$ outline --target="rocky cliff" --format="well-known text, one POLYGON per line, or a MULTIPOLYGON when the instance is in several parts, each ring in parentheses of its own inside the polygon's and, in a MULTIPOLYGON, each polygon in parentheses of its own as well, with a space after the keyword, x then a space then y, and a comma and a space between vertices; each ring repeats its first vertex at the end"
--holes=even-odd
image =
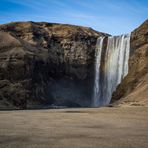
POLYGON ((96 39, 100 36, 107 36, 107 34, 101 33, 94 30, 90 28, 70 25, 66 25, 49 23, 41 22, 43 23, 27 22, 18 22, 0 25, 0 108, 29 108, 44 107, 44 105, 56 105, 72 107, 81 106, 89 106, 91 97, 92 82, 93 74, 93 69, 94 55, 96 43, 96 39))
POLYGON ((140 105, 147 106, 148 104, 148 20, 146 20, 141 26, 134 30, 131 34, 131 46, 130 48, 131 50, 129 62, 129 70, 128 74, 117 88, 117 90, 113 93, 112 102, 116 102, 113 104, 124 105, 140 105))
MULTIPOLYGON (((28 22, 15 22, 0 26, 0 108, 20 109, 29 108, 39 108, 56 106, 79 107, 85 107, 90 106, 92 94, 92 90, 94 75, 94 65, 96 41, 99 36, 108 36, 108 34, 98 32, 90 28, 78 26, 59 24, 40 22, 42 23, 28 22)), ((112 97, 112 103, 118 104, 144 105, 148 104, 148 19, 138 28, 131 33, 131 50, 129 62, 129 72, 128 74, 117 88, 112 97)), ((103 46, 106 47, 107 37, 103 46)))

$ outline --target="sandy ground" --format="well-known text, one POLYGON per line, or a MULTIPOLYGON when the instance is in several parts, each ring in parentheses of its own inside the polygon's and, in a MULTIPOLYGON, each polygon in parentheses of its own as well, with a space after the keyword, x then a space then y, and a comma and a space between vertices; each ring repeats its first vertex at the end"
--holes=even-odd
POLYGON ((63 148, 148 148, 148 107, 118 107, 116 108, 87 109, 71 109, 49 110, 40 110, 4 111, 0 111, 0 148, 63 148))

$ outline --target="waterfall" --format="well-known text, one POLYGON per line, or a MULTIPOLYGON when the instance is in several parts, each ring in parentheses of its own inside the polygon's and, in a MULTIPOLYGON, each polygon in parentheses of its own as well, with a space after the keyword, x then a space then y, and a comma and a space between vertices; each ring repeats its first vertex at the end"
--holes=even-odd
POLYGON ((97 42, 95 62, 95 76, 94 81, 95 79, 94 85, 94 89, 92 103, 93 101, 92 106, 95 107, 108 105, 110 102, 113 91, 115 91, 116 88, 119 83, 120 85, 121 80, 127 75, 128 71, 128 64, 130 45, 130 34, 126 34, 126 35, 108 37, 107 45, 104 56, 101 56, 101 54, 103 46, 103 37, 99 38, 97 42), (104 64, 100 65, 100 63, 103 63, 104 61, 104 64))
POLYGON ((100 70, 101 56, 103 44, 103 41, 104 37, 101 37, 97 39, 96 49, 95 56, 95 73, 94 86, 93 99, 92 106, 97 107, 99 105, 100 91, 100 70))

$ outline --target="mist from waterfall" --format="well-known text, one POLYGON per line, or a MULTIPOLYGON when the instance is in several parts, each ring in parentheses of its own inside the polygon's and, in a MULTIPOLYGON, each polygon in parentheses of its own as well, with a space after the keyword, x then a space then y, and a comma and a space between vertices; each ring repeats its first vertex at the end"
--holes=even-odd
POLYGON ((95 107, 104 106, 109 104, 112 96, 112 94, 115 90, 118 84, 120 84, 121 80, 128 74, 128 63, 130 47, 130 34, 126 34, 126 35, 108 37, 107 45, 106 49, 103 49, 103 44, 104 38, 102 37, 98 38, 96 47, 95 66, 94 88, 93 91, 92 106, 95 107), (102 54, 103 50, 105 50, 105 55, 102 54))

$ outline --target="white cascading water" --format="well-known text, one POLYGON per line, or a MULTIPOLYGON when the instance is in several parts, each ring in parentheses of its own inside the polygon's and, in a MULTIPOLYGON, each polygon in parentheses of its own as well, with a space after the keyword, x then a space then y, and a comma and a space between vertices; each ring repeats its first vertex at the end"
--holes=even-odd
POLYGON ((97 43, 96 52, 95 72, 95 80, 94 84, 93 101, 92 106, 95 107, 104 106, 109 104, 111 99, 112 94, 115 90, 117 86, 121 81, 128 73, 128 63, 130 47, 130 34, 126 34, 126 35, 108 37, 107 47, 106 50, 105 55, 102 59, 101 56, 103 44, 103 39, 102 37, 98 39, 97 43), (100 64, 103 59, 104 64, 102 68, 102 69, 101 68, 100 64), (102 75, 101 73, 101 69, 102 70, 103 69, 102 75))
POLYGON ((101 37, 97 39, 96 49, 95 54, 95 75, 94 79, 95 77, 94 82, 93 99, 92 106, 97 107, 99 103, 100 93, 100 71, 101 57, 102 49, 103 45, 103 41, 104 37, 101 37))

